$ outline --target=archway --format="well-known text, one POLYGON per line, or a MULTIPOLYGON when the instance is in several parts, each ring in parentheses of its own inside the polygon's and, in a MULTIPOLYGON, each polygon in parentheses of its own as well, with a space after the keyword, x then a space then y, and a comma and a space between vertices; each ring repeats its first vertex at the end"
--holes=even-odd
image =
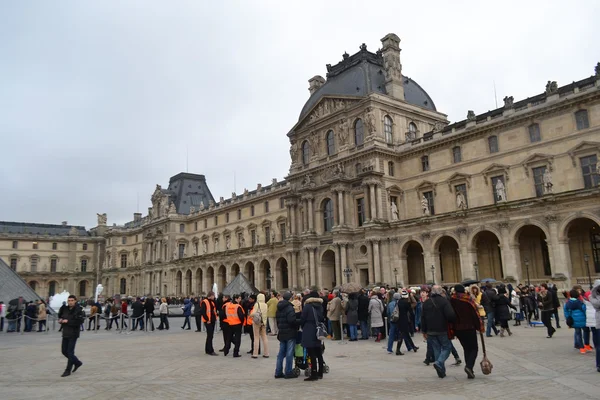
MULTIPOLYGON (((208 285, 211 289, 211 291, 214 284, 215 283, 216 283, 215 279, 215 275, 214 268, 211 266, 209 266, 207 270, 207 277, 206 277, 208 285)), ((218 290, 221 291, 223 290, 223 287, 218 287, 218 290)))
POLYGON ((259 289, 263 289, 270 290, 272 286, 272 280, 273 278, 271 268, 269 261, 265 259, 260 263, 259 268, 259 276, 260 282, 259 289))
POLYGON ((503 271, 502 264, 500 243, 496 235, 489 231, 480 231, 473 239, 477 254, 478 272, 478 276, 480 279, 491 278, 498 280, 502 280, 504 276, 503 271))
POLYGON ((552 275, 552 271, 550 261, 546 235, 540 227, 533 225, 525 225, 518 230, 516 237, 519 248, 521 274, 522 280, 527 279, 528 285, 531 279, 536 280, 548 280, 552 275))
POLYGON ((457 283, 461 282, 462 279, 461 274, 461 264, 460 259, 459 246, 455 239, 449 236, 444 236, 439 241, 437 250, 439 253, 439 262, 441 278, 442 283, 446 284, 457 283))
POLYGON ((196 286, 195 290, 197 294, 203 294, 203 272, 201 268, 197 268, 196 273, 196 286))
POLYGON ((406 253, 408 276, 408 281, 409 285, 420 285, 425 284, 427 280, 425 275, 424 264, 423 248, 418 242, 414 241, 409 241, 406 245, 406 253))
POLYGON ((248 261, 245 265, 244 270, 244 274, 251 283, 252 283, 255 287, 257 283, 255 279, 255 268, 254 264, 250 261, 248 261))
POLYGON ((192 289, 192 271, 188 269, 186 272, 185 279, 185 291, 184 295, 188 296, 192 294, 193 290, 192 289))
POLYGON ((568 240, 573 283, 588 285, 588 268, 592 283, 600 274, 600 226, 593 220, 586 218, 577 218, 569 223, 565 229, 568 240), (588 260, 586 265, 586 255, 588 260))
POLYGON ((322 282, 319 282, 321 288, 326 288, 330 290, 337 286, 337 283, 335 277, 335 258, 336 256, 334 251, 329 249, 324 252, 321 257, 321 264, 320 266, 321 270, 322 282))
POLYGON ((240 268, 238 264, 236 263, 234 263, 231 268, 230 273, 230 281, 231 281, 239 274, 240 270, 240 268))
POLYGON ((218 270, 218 276, 217 283, 219 288, 225 288, 227 284, 226 267, 223 265, 221 265, 218 270))
POLYGON ((288 265, 287 260, 282 257, 277 260, 276 265, 276 274, 277 280, 276 284, 277 288, 282 289, 286 289, 290 288, 289 278, 288 265))
POLYGON ((177 271, 176 276, 176 286, 175 290, 176 296, 181 296, 182 294, 182 273, 181 271, 177 271))

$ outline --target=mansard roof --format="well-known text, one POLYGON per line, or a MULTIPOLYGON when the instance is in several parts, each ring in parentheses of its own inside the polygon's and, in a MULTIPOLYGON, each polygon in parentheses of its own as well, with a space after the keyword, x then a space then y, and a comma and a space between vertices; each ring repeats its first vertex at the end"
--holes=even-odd
POLYGON ((0 221, 0 234, 19 234, 38 235, 61 236, 90 236, 89 232, 82 226, 65 225, 16 222, 4 221, 0 221))

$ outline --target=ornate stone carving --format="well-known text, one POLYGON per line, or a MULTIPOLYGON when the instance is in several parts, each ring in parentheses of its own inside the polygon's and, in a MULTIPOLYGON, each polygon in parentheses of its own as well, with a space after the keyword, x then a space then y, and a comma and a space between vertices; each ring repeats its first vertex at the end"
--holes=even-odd
POLYGON ((513 108, 514 98, 513 96, 505 96, 503 100, 504 102, 504 108, 507 109, 513 108))
POLYGON ((303 179, 301 183, 301 184, 303 187, 314 186, 315 184, 313 177, 311 173, 307 173, 303 179))
POLYGON ((545 88, 545 91, 547 95, 551 95, 558 92, 558 88, 557 83, 556 81, 548 81, 545 88))
POLYGON ((202 211, 205 209, 205 205, 204 205, 203 201, 201 201, 199 206, 199 210, 202 211))
POLYGON ((432 131, 435 132, 433 133, 442 131, 445 126, 443 123, 438 121, 439 122, 435 122, 432 131))
POLYGON ((467 208, 467 204, 466 199, 463 192, 462 191, 458 191, 456 195, 456 199, 457 209, 460 210, 466 210, 467 208))
POLYGON ((430 208, 429 203, 427 199, 423 194, 422 196, 421 203, 422 213, 424 217, 430 216, 430 208))
POLYGON ((206 240, 205 240, 201 243, 203 244, 202 251, 203 249, 203 254, 206 254, 208 250, 207 248, 208 244, 206 240))
POLYGON ((365 118, 367 130, 368 134, 371 135, 376 133, 376 121, 374 113, 372 108, 370 106, 368 109, 367 107, 365 118))
POLYGON ((232 200, 235 200, 237 197, 236 193, 234 192, 232 192, 231 195, 232 200))
POLYGON ((190 214, 192 214, 196 212, 196 208, 194 206, 190 206, 190 214))
POLYGON ((595 76, 600 76, 600 62, 598 62, 595 67, 595 76))
POLYGON ((431 233, 429 232, 423 232, 421 235, 421 239, 424 241, 429 240, 431 237, 431 233))
POLYGON ((501 230, 508 230, 510 226, 509 222, 504 221, 497 224, 498 228, 501 230))
POLYGON ((316 131, 312 131, 310 135, 308 140, 309 140, 310 151, 311 157, 315 157, 318 156, 320 144, 320 136, 316 131))
POLYGON ((213 209, 215 206, 215 204, 213 200, 209 200, 209 209, 213 209))
POLYGON ((346 108, 349 103, 347 100, 339 99, 332 99, 326 98, 321 101, 313 110, 308 118, 308 122, 311 123, 316 121, 328 115, 346 108))
POLYGON ((275 232, 276 231, 272 230, 271 235, 271 244, 274 244, 276 240, 276 237, 275 232))
POLYGON ((507 200, 506 192, 504 184, 501 179, 498 179, 495 187, 497 199, 498 202, 506 202, 507 200))
POLYGON ((401 67, 399 58, 396 53, 392 52, 388 52, 384 57, 383 61, 386 81, 389 81, 395 78, 397 79, 401 79, 401 67))
POLYGON ((550 170, 550 168, 546 168, 544 173, 543 176, 543 182, 544 194, 551 194, 553 193, 553 189, 552 176, 550 170))
POLYGON ((460 227, 455 230, 456 235, 460 237, 461 236, 466 236, 468 232, 467 228, 463 227, 460 227))
POLYGON ((297 142, 293 142, 290 147, 290 150, 289 150, 292 163, 292 164, 296 162, 299 149, 298 144, 297 142))
POLYGON ((476 120, 476 116, 473 110, 468 110, 467 116, 467 120, 470 121, 474 121, 476 120))
POLYGON ((395 203, 393 202, 391 202, 390 207, 391 213, 391 217, 392 221, 396 221, 399 220, 399 216, 398 209, 395 203))
POLYGON ((100 226, 105 226, 107 223, 107 214, 105 213, 101 214, 97 214, 97 225, 100 226))
POLYGON ((349 128, 348 120, 346 119, 341 119, 339 123, 339 128, 337 129, 337 133, 338 139, 340 146, 346 145, 348 144, 349 128))
POLYGON ((547 224, 554 223, 556 223, 558 220, 559 219, 557 215, 551 214, 545 216, 545 220, 547 224))

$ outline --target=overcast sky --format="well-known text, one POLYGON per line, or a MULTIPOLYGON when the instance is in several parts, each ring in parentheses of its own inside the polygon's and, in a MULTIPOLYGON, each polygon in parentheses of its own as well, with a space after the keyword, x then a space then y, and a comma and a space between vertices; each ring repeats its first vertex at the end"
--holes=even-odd
POLYGON ((293 1, 95 1, 0 2, 0 220, 47 223, 59 223, 64 220, 90 228, 96 225, 96 213, 107 212, 109 224, 130 221, 138 206, 145 216, 156 183, 166 187, 171 176, 186 170, 186 151, 189 151, 189 172, 204 174, 215 199, 231 196, 235 173, 237 193, 288 175, 290 146, 286 134, 295 123, 308 94, 308 79, 317 74, 326 76, 325 64, 339 62, 344 51, 353 55, 364 41, 372 52, 381 47, 380 38, 393 31, 401 38, 403 73, 418 82, 432 97, 438 110, 447 114, 451 122, 464 119, 469 108, 479 113, 495 108, 494 81, 500 106, 505 95, 513 95, 516 101, 542 92, 547 80, 556 80, 560 86, 592 75, 600 56, 598 41, 599 1, 521 1, 517 2, 447 1, 431 2, 329 0, 325 2, 293 1))

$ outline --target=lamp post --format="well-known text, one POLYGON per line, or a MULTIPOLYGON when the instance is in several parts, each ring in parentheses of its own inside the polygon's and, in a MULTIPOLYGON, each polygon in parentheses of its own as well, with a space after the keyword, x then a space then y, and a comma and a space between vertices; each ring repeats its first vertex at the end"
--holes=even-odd
POLYGON ((432 281, 435 286, 436 281, 435 283, 435 269, 434 265, 431 265, 432 281))
POLYGON ((393 273, 394 271, 395 279, 396 288, 398 288, 397 272, 398 274, 397 268, 394 268, 393 273))
POLYGON ((529 262, 528 258, 525 258, 524 260, 526 268, 526 272, 527 276, 528 286, 531 286, 529 272, 529 262))
POLYGON ((474 271, 476 276, 476 280, 479 281, 478 270, 478 264, 476 260, 473 264, 474 271))
POLYGON ((344 276, 346 277, 346 281, 349 282, 350 282, 350 278, 352 274, 352 269, 351 269, 347 266, 343 271, 344 276))
POLYGON ((589 266, 589 258, 588 254, 584 254, 584 259, 586 267, 589 283, 590 290, 592 290, 593 287, 592 284, 591 276, 589 266))

